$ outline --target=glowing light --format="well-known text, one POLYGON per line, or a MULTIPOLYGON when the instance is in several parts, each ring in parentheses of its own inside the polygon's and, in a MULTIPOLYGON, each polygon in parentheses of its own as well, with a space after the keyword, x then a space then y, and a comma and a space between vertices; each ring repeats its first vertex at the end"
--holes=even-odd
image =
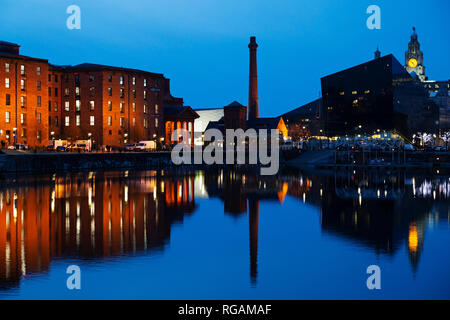
POLYGON ((415 252, 417 251, 418 245, 418 236, 417 227, 415 223, 412 223, 409 228, 408 245, 410 251, 415 252))

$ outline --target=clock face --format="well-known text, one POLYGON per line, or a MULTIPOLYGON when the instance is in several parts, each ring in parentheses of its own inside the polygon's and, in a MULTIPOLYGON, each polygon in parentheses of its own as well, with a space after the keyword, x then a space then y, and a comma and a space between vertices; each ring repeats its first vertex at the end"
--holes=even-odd
POLYGON ((414 68, 416 67, 418 63, 416 59, 415 58, 411 58, 408 62, 409 67, 414 68))

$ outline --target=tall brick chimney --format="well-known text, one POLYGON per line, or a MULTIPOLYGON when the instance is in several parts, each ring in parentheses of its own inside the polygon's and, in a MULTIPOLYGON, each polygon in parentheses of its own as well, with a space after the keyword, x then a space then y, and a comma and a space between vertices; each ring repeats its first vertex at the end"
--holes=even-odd
POLYGON ((257 49, 258 45, 257 45, 255 37, 250 37, 250 44, 248 45, 249 49, 250 56, 249 77, 249 91, 248 114, 248 120, 252 119, 259 118, 259 112, 258 107, 259 109, 258 95, 257 72, 257 49))

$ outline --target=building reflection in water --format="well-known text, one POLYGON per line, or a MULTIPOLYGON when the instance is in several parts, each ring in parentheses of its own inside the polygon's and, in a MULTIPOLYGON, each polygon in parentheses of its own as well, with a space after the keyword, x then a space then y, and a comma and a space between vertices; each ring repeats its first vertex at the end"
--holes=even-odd
POLYGON ((399 248, 406 247, 414 272, 418 266, 425 236, 425 230, 444 219, 449 223, 450 179, 437 177, 412 177, 402 173, 382 175, 377 172, 346 171, 329 175, 311 175, 296 171, 283 173, 278 176, 258 176, 236 172, 221 171, 178 176, 163 172, 146 171, 135 173, 88 173, 40 178, 25 178, 17 180, 6 180, 0 188, 0 287, 7 288, 17 286, 23 275, 47 272, 52 259, 63 257, 91 259, 158 251, 162 251, 170 239, 171 228, 174 223, 182 223, 185 216, 193 214, 197 208, 195 197, 218 197, 224 202, 224 213, 238 219, 248 213, 249 247, 249 271, 251 284, 256 286, 258 274, 258 242, 261 237, 259 226, 259 208, 269 201, 283 205, 284 199, 288 196, 317 207, 320 214, 322 230, 332 235, 349 239, 380 254, 393 255, 399 248))
POLYGON ((194 177, 157 176, 155 172, 144 172, 131 176, 126 173, 94 173, 55 177, 49 181, 38 183, 28 180, 0 190, 0 284, 5 287, 17 284, 22 276, 39 272, 46 272, 52 259, 59 257, 97 258, 130 254, 145 250, 162 250, 170 237, 171 224, 182 222, 185 215, 192 214, 196 208, 194 193, 194 177))

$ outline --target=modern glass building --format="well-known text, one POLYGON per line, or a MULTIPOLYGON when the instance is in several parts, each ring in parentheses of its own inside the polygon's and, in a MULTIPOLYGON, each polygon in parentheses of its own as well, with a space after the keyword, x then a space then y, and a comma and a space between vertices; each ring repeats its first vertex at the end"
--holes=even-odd
POLYGON ((408 138, 417 132, 436 133, 439 122, 439 110, 435 103, 428 97, 428 93, 418 81, 409 74, 393 55, 387 55, 322 78, 321 83, 323 101, 325 132, 328 136, 339 136, 349 134, 371 134, 378 131, 394 131, 408 138))

